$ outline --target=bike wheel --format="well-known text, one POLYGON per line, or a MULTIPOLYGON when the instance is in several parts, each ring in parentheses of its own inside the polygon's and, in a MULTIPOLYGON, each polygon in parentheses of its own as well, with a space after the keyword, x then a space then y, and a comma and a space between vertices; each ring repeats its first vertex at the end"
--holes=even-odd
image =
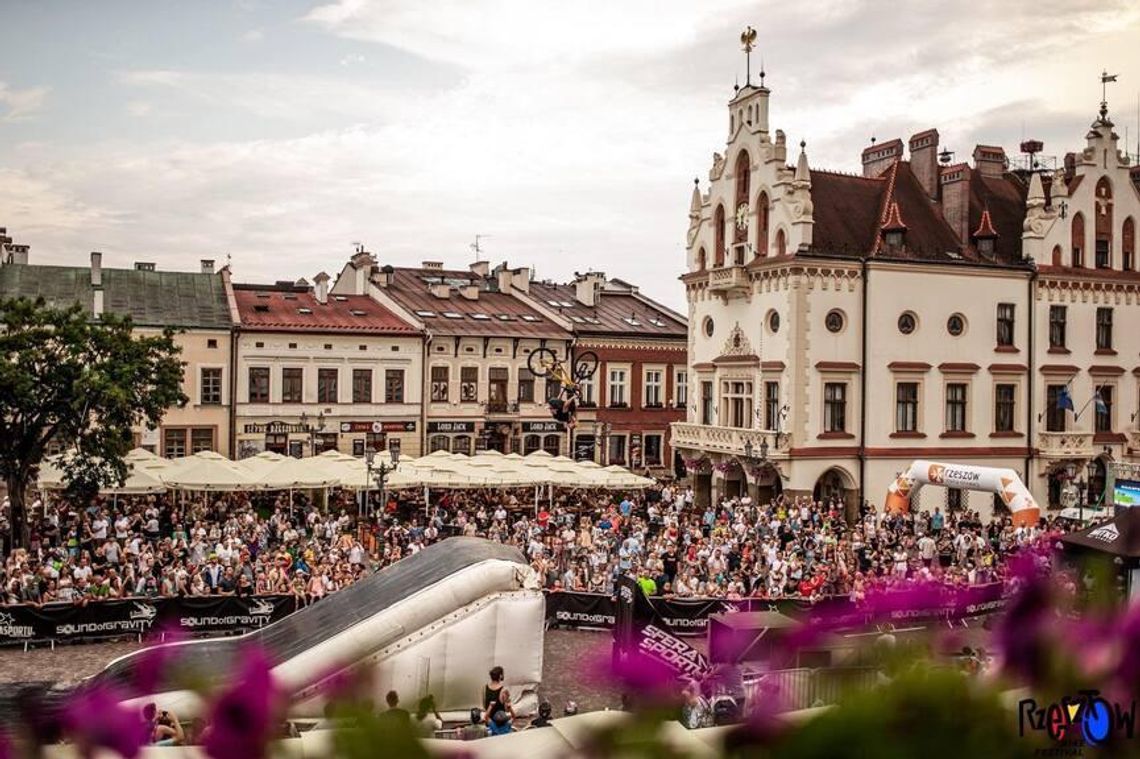
POLYGON ((535 350, 530 353, 527 362, 528 367, 532 373, 537 377, 550 377, 554 368, 558 364, 557 354, 552 349, 543 347, 535 350))
POLYGON ((599 361, 597 355, 592 351, 586 351, 575 356, 574 365, 574 374, 575 380, 579 381, 587 379, 593 376, 597 370, 599 361))

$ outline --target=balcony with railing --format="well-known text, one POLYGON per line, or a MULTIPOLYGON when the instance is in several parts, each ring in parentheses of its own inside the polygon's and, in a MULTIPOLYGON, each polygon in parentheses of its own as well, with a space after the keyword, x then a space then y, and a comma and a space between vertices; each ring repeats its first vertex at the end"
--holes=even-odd
POLYGON ((714 452, 740 456, 746 455, 746 445, 753 456, 757 456, 762 448, 762 444, 766 444, 769 458, 787 458, 790 447, 789 436, 773 431, 725 427, 681 422, 671 425, 672 435, 671 443, 674 448, 714 452))
POLYGON ((1037 434, 1037 447, 1042 457, 1058 459, 1080 459, 1093 457, 1096 451, 1093 441, 1093 432, 1078 432, 1074 431, 1054 432, 1042 431, 1037 434))
POLYGON ((714 292, 735 293, 743 293, 748 291, 750 285, 747 271, 743 265, 733 265, 709 270, 709 289, 714 292))

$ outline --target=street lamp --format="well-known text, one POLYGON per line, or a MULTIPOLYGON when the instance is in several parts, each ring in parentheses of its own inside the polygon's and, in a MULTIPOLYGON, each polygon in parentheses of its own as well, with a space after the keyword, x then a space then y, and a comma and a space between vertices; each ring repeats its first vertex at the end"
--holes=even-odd
POLYGON ((1093 478, 1097 470, 1097 459, 1090 459, 1086 465, 1086 478, 1088 485, 1089 492, 1087 497, 1091 498, 1093 494, 1092 492, 1093 478))
POLYGON ((601 441, 600 459, 603 466, 608 465, 608 442, 611 426, 609 422, 602 422, 598 428, 600 433, 601 441))
POLYGON ((370 481, 375 481, 380 492, 382 508, 386 508, 386 487, 388 475, 397 470, 400 453, 398 449, 390 451, 391 465, 382 461, 376 462, 376 452, 374 448, 369 447, 365 452, 366 471, 370 481))
POLYGON ((308 423, 309 418, 306 412, 302 411, 300 418, 300 425, 303 430, 309 434, 310 440, 310 455, 315 456, 316 452, 315 450, 317 434, 325 429, 326 425, 324 412, 321 410, 316 418, 317 423, 315 427, 308 423))

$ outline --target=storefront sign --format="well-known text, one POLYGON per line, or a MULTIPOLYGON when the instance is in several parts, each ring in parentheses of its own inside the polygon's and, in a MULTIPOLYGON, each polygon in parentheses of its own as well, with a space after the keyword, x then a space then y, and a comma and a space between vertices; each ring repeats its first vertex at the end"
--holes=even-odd
POLYGON ((438 422, 428 422, 428 433, 471 433, 475 431, 475 421, 440 421, 438 422))
POLYGON ((243 431, 247 434, 277 434, 300 433, 307 433, 311 431, 304 425, 297 423, 288 423, 281 421, 274 421, 263 424, 246 424, 243 431))
POLYGON ((562 423, 555 421, 549 421, 545 422, 522 422, 522 432, 537 433, 554 433, 563 431, 563 427, 562 423))
POLYGON ((340 433, 369 432, 373 433, 392 432, 414 432, 416 428, 416 421, 376 421, 345 421, 340 423, 340 433))

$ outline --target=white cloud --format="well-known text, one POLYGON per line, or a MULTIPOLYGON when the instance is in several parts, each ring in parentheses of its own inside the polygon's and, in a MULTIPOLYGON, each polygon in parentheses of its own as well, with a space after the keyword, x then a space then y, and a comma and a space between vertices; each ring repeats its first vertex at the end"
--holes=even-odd
POLYGON ((258 43, 264 40, 265 36, 263 29, 254 28, 247 31, 243 34, 241 38, 244 42, 251 43, 258 43))
POLYGON ((246 112, 263 118, 284 121, 310 120, 315 115, 351 119, 353 123, 382 118, 400 105, 400 93, 379 91, 363 85, 324 77, 257 72, 245 73, 205 73, 182 70, 155 69, 119 72, 119 80, 126 85, 159 93, 170 93, 191 107, 207 106, 218 107, 230 112, 246 112))
MULTIPOLYGON (((858 153, 872 133, 884 140, 934 125, 961 158, 977 141, 1000 142, 1015 150, 1021 121, 1057 155, 1079 147, 1100 95, 1096 77, 1104 64, 1120 69, 1122 88, 1140 83, 1140 59, 1134 54, 1140 10, 1119 4, 1048 1, 995 3, 983 20, 965 4, 914 2, 903 12, 882 0, 837 0, 796 6, 720 0, 713 5, 643 0, 546 4, 506 0, 417 4, 347 0, 318 6, 305 17, 310 29, 398 48, 456 70, 446 87, 365 85, 361 78, 157 69, 121 73, 134 98, 127 108, 208 107, 226 119, 259 118, 306 127, 288 139, 107 142, 77 149, 45 144, 14 152, 1 188, 34 187, 28 198, 0 188, 7 226, 31 244, 37 260, 72 261, 97 244, 117 266, 143 256, 171 268, 232 252, 238 279, 273 280, 335 270, 358 239, 393 264, 440 258, 461 265, 476 232, 493 236, 485 242, 490 259, 538 266, 540 275, 561 278, 589 266, 637 283, 650 295, 679 306, 684 296, 678 283, 692 176, 706 176, 712 151, 723 149, 732 77, 744 68, 736 37, 744 23, 756 25, 773 89, 772 125, 786 130, 793 145, 805 137, 812 166, 857 170, 858 153)), ((386 52, 355 48, 379 69, 386 52)))
POLYGON ((129 115, 139 118, 147 116, 153 111, 153 105, 149 102, 138 100, 128 102, 126 109, 129 115))
POLYGON ((50 89, 46 87, 34 87, 26 89, 14 89, 4 82, 0 80, 0 122, 13 122, 27 119, 33 116, 43 107, 50 89))

